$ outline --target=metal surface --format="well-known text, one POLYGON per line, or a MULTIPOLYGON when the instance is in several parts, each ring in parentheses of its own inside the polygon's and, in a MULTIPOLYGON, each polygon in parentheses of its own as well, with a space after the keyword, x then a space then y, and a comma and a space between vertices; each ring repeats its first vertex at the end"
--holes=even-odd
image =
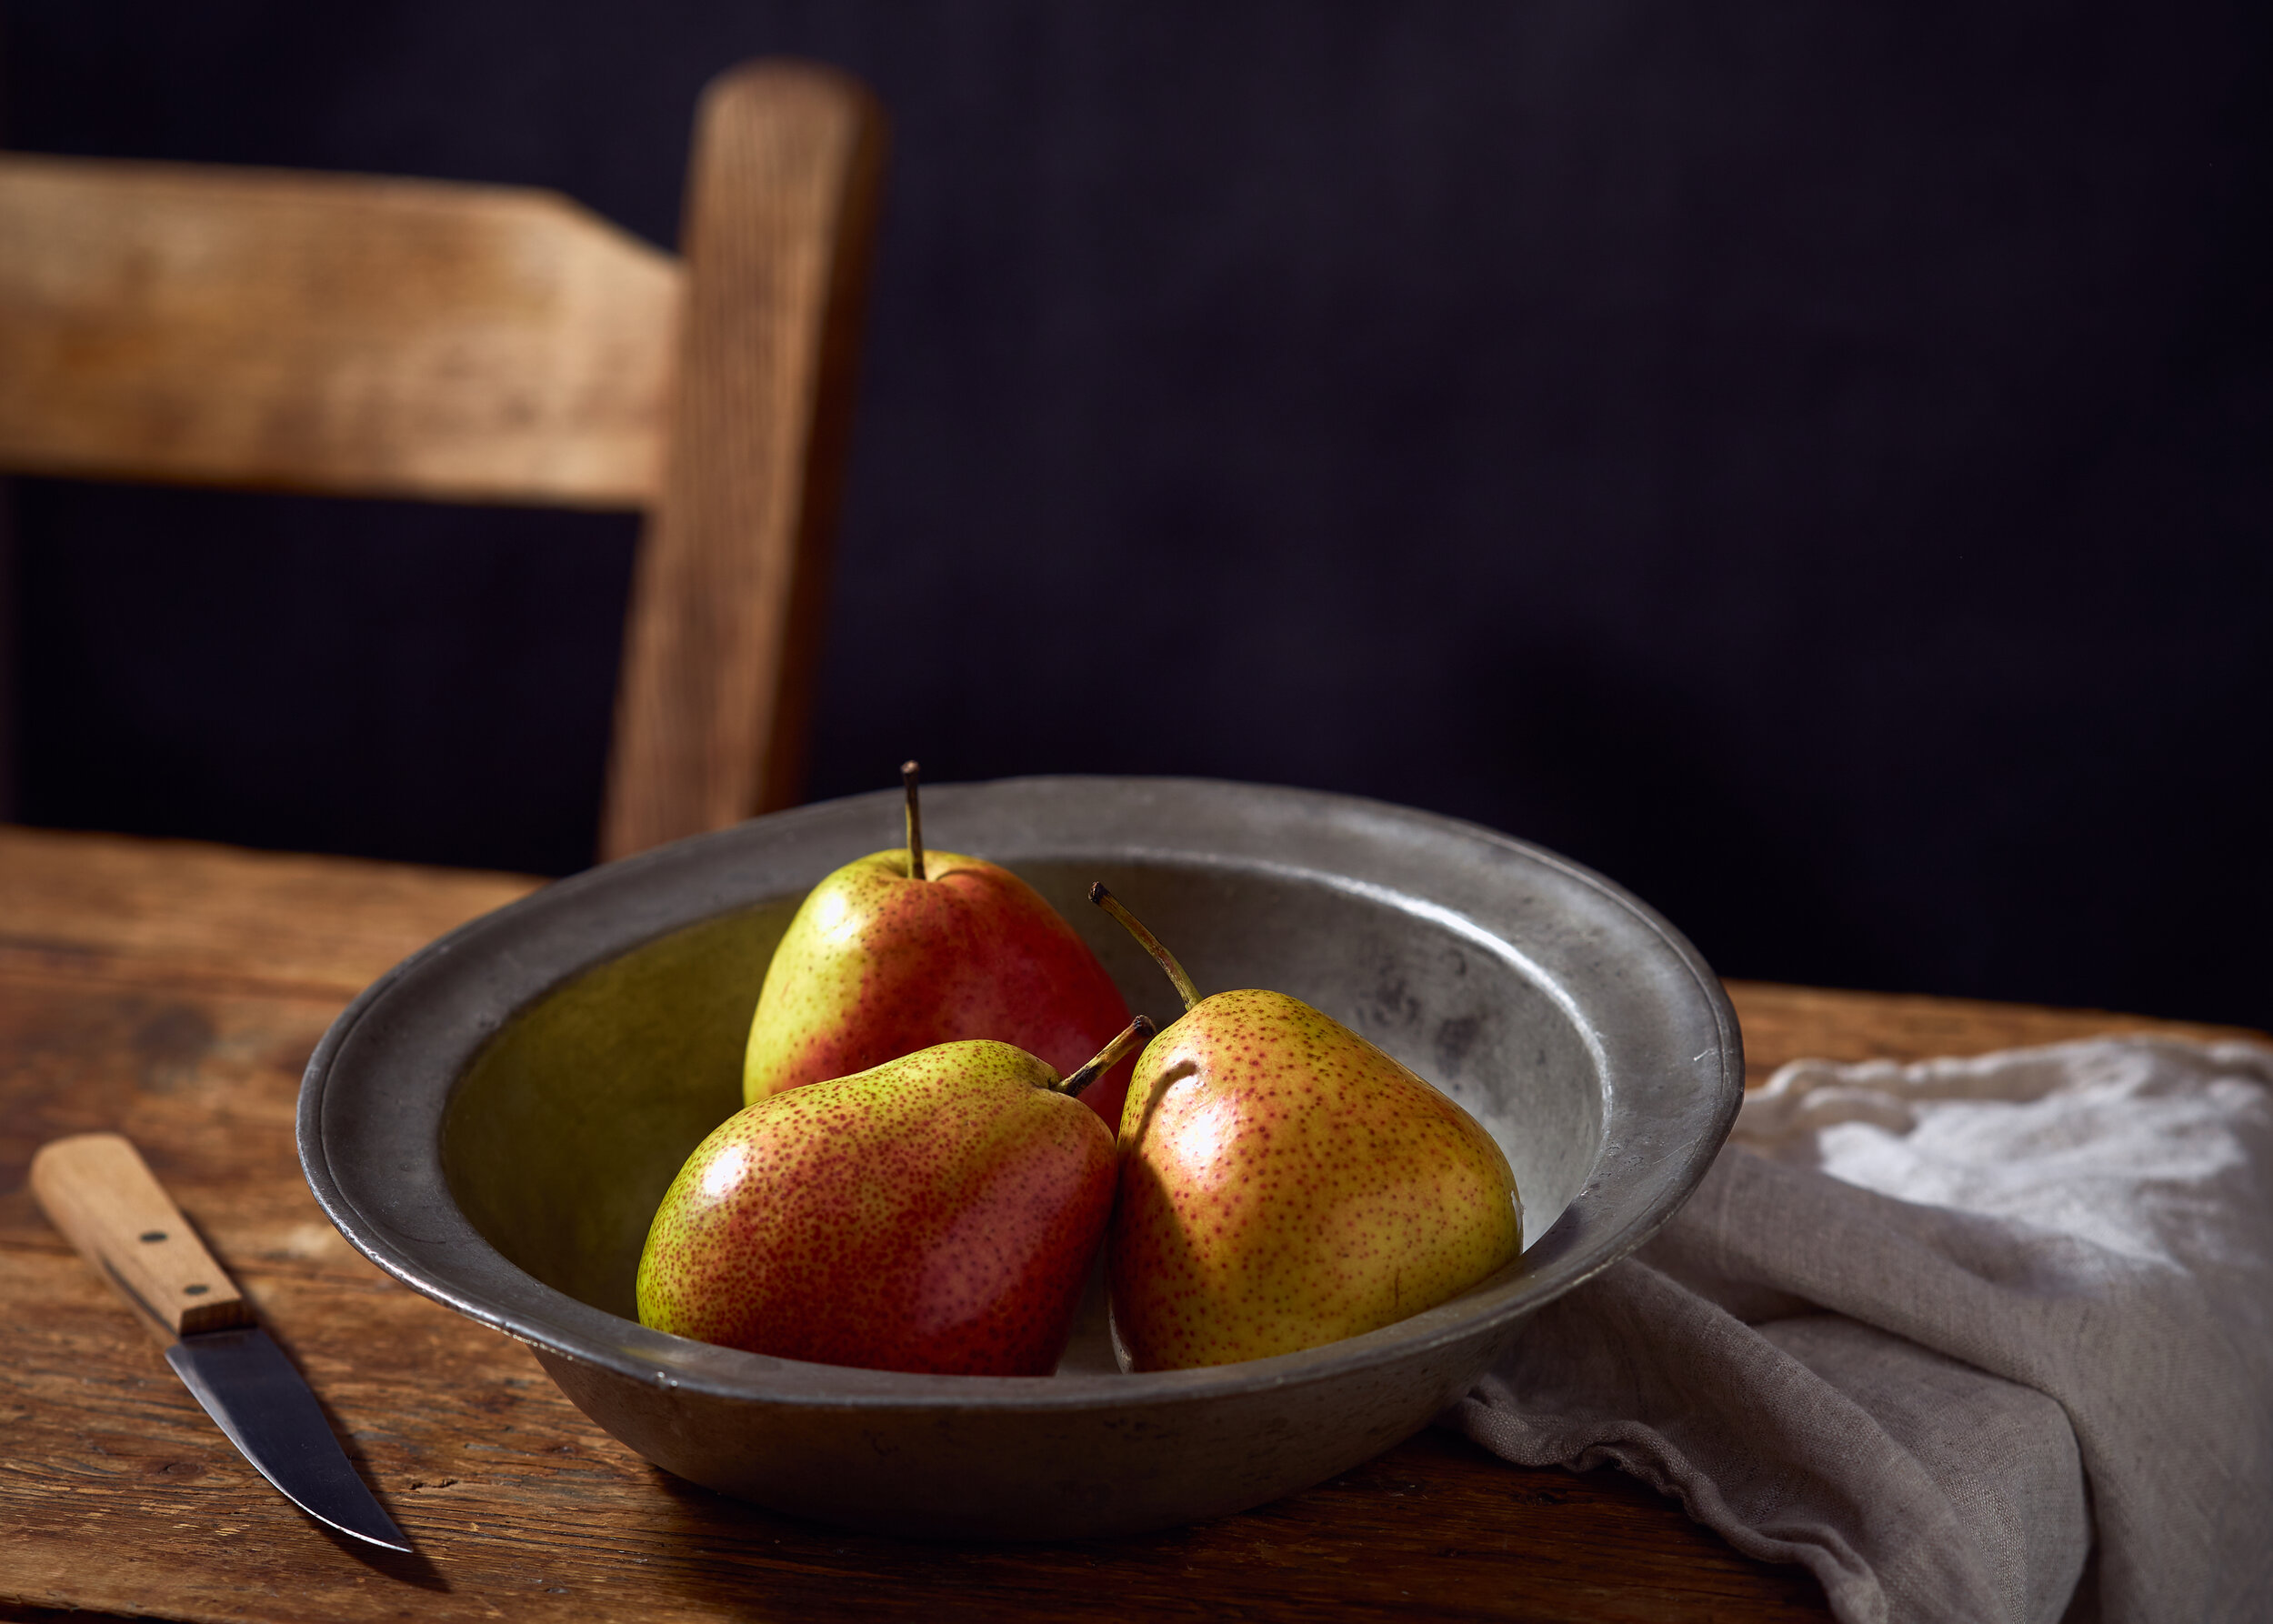
POLYGON ((268 1481, 311 1516, 345 1536, 409 1554, 413 1549, 400 1529, 383 1510, 344 1453, 310 1388, 263 1328, 250 1328, 204 1333, 183 1338, 167 1348, 165 1358, 195 1397, 242 1454, 268 1481))
POLYGON ((1358 1029, 1462 1101, 1507 1151, 1526 1203, 1525 1257, 1449 1303, 1367 1335, 1280 1358, 1198 1370, 1127 1375, 1114 1368, 1094 1311, 1055 1378, 926 1377, 797 1363, 688 1342, 644 1328, 630 1317, 632 1271, 655 1202, 693 1145, 737 1105, 741 1043, 767 956, 805 890, 839 864, 898 838, 898 791, 802 808, 660 848, 559 883, 437 941, 375 985, 340 1018, 309 1062, 297 1123, 303 1164, 317 1198, 351 1242, 409 1286, 523 1340, 586 1414, 651 1460, 702 1484, 818 1519, 912 1534, 1062 1539, 1149 1529, 1244 1509, 1327 1479, 1417 1429, 1503 1352, 1526 1315, 1640 1245, 1696 1188, 1742 1098, 1739 1034, 1719 982, 1676 931, 1618 887, 1549 853, 1472 825, 1347 797, 1202 781, 1055 777, 927 790, 927 842, 997 859, 1032 881, 1094 946, 1137 1011, 1171 1016, 1175 1001, 1153 964, 1083 897, 1101 877, 1176 950, 1204 992, 1255 985, 1292 993, 1358 1029))

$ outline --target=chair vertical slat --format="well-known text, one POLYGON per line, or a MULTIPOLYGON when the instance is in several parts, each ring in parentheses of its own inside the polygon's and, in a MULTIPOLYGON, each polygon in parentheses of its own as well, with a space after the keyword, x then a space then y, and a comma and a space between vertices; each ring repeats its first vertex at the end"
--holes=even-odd
POLYGON ((700 107, 682 239, 687 285, 666 472, 636 569, 602 830, 601 857, 609 858, 795 802, 802 772, 805 712, 819 643, 831 525, 841 476, 861 301, 880 185, 885 123, 874 99, 854 81, 823 68, 759 62, 715 80, 700 107))

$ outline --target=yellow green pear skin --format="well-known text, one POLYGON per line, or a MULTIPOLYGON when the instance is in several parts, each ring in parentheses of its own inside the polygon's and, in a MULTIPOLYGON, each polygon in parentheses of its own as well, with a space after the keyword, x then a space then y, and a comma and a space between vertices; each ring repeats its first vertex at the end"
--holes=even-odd
POLYGON ((1520 1255, 1521 1207, 1509 1163, 1491 1137, 1455 1102, 1357 1033, 1284 993, 1240 989, 1207 997, 1156 1038, 1136 1063, 1117 1135, 1118 1192, 1107 1248, 1115 1333, 1137 1370, 1186 1368, 1277 1356, 1369 1331, 1443 1302, 1520 1255))

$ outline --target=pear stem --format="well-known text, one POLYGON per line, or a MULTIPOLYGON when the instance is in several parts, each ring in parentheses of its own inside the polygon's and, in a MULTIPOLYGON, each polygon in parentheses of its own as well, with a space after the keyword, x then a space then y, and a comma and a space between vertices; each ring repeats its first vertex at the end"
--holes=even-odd
POLYGON ((901 769, 906 797, 906 823, 908 855, 908 877, 922 881, 926 878, 924 850, 922 841, 918 784, 919 774, 917 762, 912 759, 903 762, 901 769))
POLYGON ((1188 1010, 1200 1001, 1193 983, 1177 960, 1141 922, 1136 919, 1100 881, 1093 884, 1089 893, 1090 900, 1119 922, 1160 965, 1188 1010))
POLYGON ((1131 1024, 1111 1041, 1099 1054, 1071 1075, 1055 1086, 1055 1091, 1076 1098, 1091 1084, 1116 1064, 1136 1040, 1151 1038, 1157 1029, 1153 1022, 1142 1014, 1133 1018, 1131 1024))

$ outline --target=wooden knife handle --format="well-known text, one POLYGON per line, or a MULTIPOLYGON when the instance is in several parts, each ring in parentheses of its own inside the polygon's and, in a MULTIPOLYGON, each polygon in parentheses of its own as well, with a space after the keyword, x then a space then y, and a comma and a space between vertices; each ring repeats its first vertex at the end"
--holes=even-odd
POLYGON ((110 1278, 160 1342, 170 1344, 184 1336, 255 1322, 249 1307, 161 1186, 130 1141, 117 1134, 94 1133, 53 1140, 37 1150, 31 1164, 30 1187, 42 1210, 92 1267, 110 1278))

